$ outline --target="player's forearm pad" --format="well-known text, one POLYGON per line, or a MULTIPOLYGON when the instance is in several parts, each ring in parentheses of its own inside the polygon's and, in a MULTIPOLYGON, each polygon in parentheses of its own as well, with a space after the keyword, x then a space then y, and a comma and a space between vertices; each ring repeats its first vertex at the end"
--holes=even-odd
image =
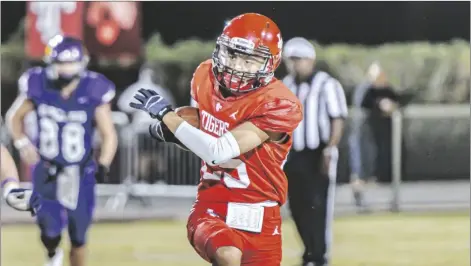
POLYGON ((235 138, 230 132, 226 132, 225 134, 218 138, 212 136, 192 126, 188 122, 183 122, 177 129, 174 136, 181 141, 185 146, 197 155, 203 160, 210 165, 218 165, 240 155, 240 148, 235 138))

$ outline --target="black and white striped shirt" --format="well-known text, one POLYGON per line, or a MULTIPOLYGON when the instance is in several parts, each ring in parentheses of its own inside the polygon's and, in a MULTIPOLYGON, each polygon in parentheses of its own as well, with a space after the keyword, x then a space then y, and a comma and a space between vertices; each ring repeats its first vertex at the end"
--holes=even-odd
POLYGON ((330 123, 331 119, 340 118, 346 118, 348 114, 348 109, 343 88, 341 84, 327 73, 322 71, 318 71, 313 74, 312 78, 305 82, 298 84, 293 76, 289 75, 284 78, 283 82, 300 100, 304 108, 304 118, 295 131, 293 135, 293 150, 298 151, 306 149, 317 149, 321 143, 325 144, 329 141, 330 135, 330 123))

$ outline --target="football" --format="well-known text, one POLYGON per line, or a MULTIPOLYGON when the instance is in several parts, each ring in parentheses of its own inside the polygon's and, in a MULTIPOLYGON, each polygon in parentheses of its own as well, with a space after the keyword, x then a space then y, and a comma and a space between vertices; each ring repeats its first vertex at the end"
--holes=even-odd
POLYGON ((194 107, 188 106, 182 106, 184 107, 180 107, 175 110, 176 114, 178 115, 191 125, 194 127, 199 128, 200 123, 199 116, 199 109, 194 107))

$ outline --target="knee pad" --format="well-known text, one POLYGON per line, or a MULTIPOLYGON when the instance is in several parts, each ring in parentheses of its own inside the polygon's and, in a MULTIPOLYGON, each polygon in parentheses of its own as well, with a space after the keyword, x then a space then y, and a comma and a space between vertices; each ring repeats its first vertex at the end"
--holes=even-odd
POLYGON ((55 249, 59 246, 61 239, 61 235, 59 235, 56 237, 49 237, 45 235, 41 235, 41 240, 47 250, 52 251, 57 250, 55 249))
POLYGON ((74 248, 79 248, 85 245, 85 241, 83 240, 75 240, 71 239, 71 246, 74 248))

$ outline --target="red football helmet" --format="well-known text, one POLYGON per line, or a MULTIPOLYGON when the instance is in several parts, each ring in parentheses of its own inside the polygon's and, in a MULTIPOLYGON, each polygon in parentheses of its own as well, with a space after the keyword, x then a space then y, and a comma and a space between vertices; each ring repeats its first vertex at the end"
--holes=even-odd
POLYGON ((267 85, 272 79, 275 71, 280 64, 283 41, 278 27, 269 17, 254 13, 248 13, 237 16, 227 23, 221 35, 217 40, 217 44, 212 56, 213 62, 213 71, 215 78, 219 85, 234 93, 245 93, 267 85))

